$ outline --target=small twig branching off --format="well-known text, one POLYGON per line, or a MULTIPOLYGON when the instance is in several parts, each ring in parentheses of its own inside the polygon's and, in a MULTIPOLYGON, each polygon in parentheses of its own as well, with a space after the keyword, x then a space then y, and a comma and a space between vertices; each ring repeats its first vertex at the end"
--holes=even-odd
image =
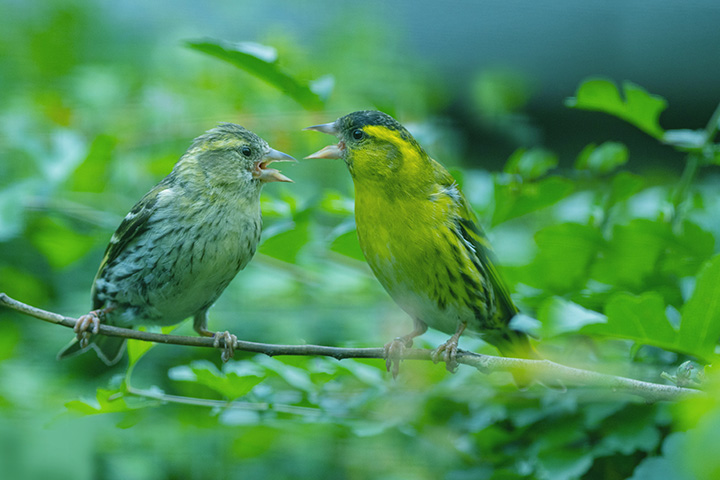
MULTIPOLYGON (((666 401, 673 401, 705 394, 700 390, 641 381, 623 377, 570 367, 546 360, 530 360, 483 355, 465 351, 460 351, 457 359, 458 363, 474 367, 484 373, 503 371, 508 372, 522 370, 541 382, 554 385, 603 387, 613 391, 639 396, 649 402, 666 401)), ((311 345, 280 345, 241 341, 236 341, 235 350, 264 354, 270 356, 290 355, 295 356, 328 356, 339 360, 351 358, 384 358, 384 348, 345 348, 311 345)), ((99 334, 159 343, 189 346, 214 348, 213 338, 205 337, 170 335, 140 331, 100 324, 99 334)), ((72 328, 76 324, 77 319, 40 309, 16 300, 0 292, 0 305, 44 321, 72 328)), ((403 360, 431 360, 431 349, 408 349, 403 354, 403 360)))

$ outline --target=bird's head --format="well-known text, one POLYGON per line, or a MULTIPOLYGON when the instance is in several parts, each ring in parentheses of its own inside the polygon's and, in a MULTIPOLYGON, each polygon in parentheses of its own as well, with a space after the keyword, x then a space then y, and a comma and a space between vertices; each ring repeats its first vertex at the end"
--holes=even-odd
POLYGON ((344 159, 356 183, 370 181, 377 182, 381 185, 398 182, 406 187, 421 181, 423 176, 423 169, 427 167, 428 159, 427 155, 408 131, 398 122, 387 114, 377 111, 357 111, 342 117, 331 123, 307 127, 306 130, 318 131, 336 136, 339 140, 337 144, 328 146, 317 152, 306 157, 310 159, 344 159))
POLYGON ((273 162, 288 161, 297 161, 292 157, 270 147, 267 142, 242 126, 230 123, 224 123, 208 131, 194 140, 191 146, 176 167, 180 172, 184 171, 214 189, 259 190, 264 183, 273 182, 292 182, 292 180, 282 174, 278 170, 267 167, 273 162))

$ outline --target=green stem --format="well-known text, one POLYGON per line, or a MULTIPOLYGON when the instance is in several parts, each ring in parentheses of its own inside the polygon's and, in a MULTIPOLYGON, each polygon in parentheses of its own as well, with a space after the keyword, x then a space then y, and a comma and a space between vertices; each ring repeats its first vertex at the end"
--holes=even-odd
POLYGON ((672 224, 673 228, 677 228, 684 216, 682 215, 687 199, 688 193, 701 164, 709 164, 712 160, 712 153, 708 147, 712 146, 714 138, 717 134, 720 127, 720 103, 713 113, 705 128, 705 140, 700 152, 689 153, 686 158, 686 163, 678 186, 673 196, 673 204, 674 210, 672 220, 672 224))
POLYGON ((678 186, 673 197, 673 211, 672 224, 673 228, 677 228, 684 216, 685 205, 690 187, 696 176, 700 162, 700 156, 694 153, 692 153, 687 156, 685 168, 684 169, 678 186))
POLYGON ((720 104, 716 108, 709 121, 705 129, 706 135, 705 146, 711 144, 720 127, 720 104))

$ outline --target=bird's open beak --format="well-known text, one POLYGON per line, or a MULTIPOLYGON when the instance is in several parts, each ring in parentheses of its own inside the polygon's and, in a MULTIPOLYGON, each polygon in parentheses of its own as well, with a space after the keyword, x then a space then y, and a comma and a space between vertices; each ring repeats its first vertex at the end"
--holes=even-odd
POLYGON ((294 157, 274 149, 270 148, 265 153, 259 162, 255 163, 255 168, 253 172, 253 177, 260 179, 263 183, 274 182, 293 182, 291 179, 285 176, 275 169, 267 168, 272 162, 294 162, 298 161, 294 157))
MULTIPOLYGON (((305 157, 305 159, 338 159, 342 158, 344 147, 343 141, 336 144, 327 146, 317 152, 305 157)), ((334 121, 333 123, 321 124, 305 128, 304 130, 311 130, 337 136, 339 132, 338 131, 334 121)))

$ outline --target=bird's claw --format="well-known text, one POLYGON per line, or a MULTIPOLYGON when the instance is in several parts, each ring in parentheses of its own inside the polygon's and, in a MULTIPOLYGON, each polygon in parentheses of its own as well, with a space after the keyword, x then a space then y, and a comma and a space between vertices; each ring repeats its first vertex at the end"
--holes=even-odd
POLYGON ((79 317, 73 329, 76 334, 81 347, 81 348, 85 348, 89 345, 89 340, 92 334, 98 334, 99 332, 101 310, 95 310, 79 317))
POLYGON ((384 345, 384 354, 386 362, 386 370, 392 374, 393 379, 396 379, 399 373, 399 369, 404 351, 412 346, 412 340, 408 341, 405 337, 398 337, 384 345))
POLYGON ((458 367, 457 357, 458 351, 458 340, 453 337, 441 345, 431 353, 431 359, 436 364, 441 361, 445 362, 447 370, 454 374, 458 367))
POLYGON ((228 362, 234 355, 235 347, 238 339, 236 335, 232 334, 228 331, 222 332, 216 332, 213 336, 213 346, 216 348, 222 348, 221 358, 224 363, 228 362), (220 341, 222 340, 223 345, 221 347, 220 341))

